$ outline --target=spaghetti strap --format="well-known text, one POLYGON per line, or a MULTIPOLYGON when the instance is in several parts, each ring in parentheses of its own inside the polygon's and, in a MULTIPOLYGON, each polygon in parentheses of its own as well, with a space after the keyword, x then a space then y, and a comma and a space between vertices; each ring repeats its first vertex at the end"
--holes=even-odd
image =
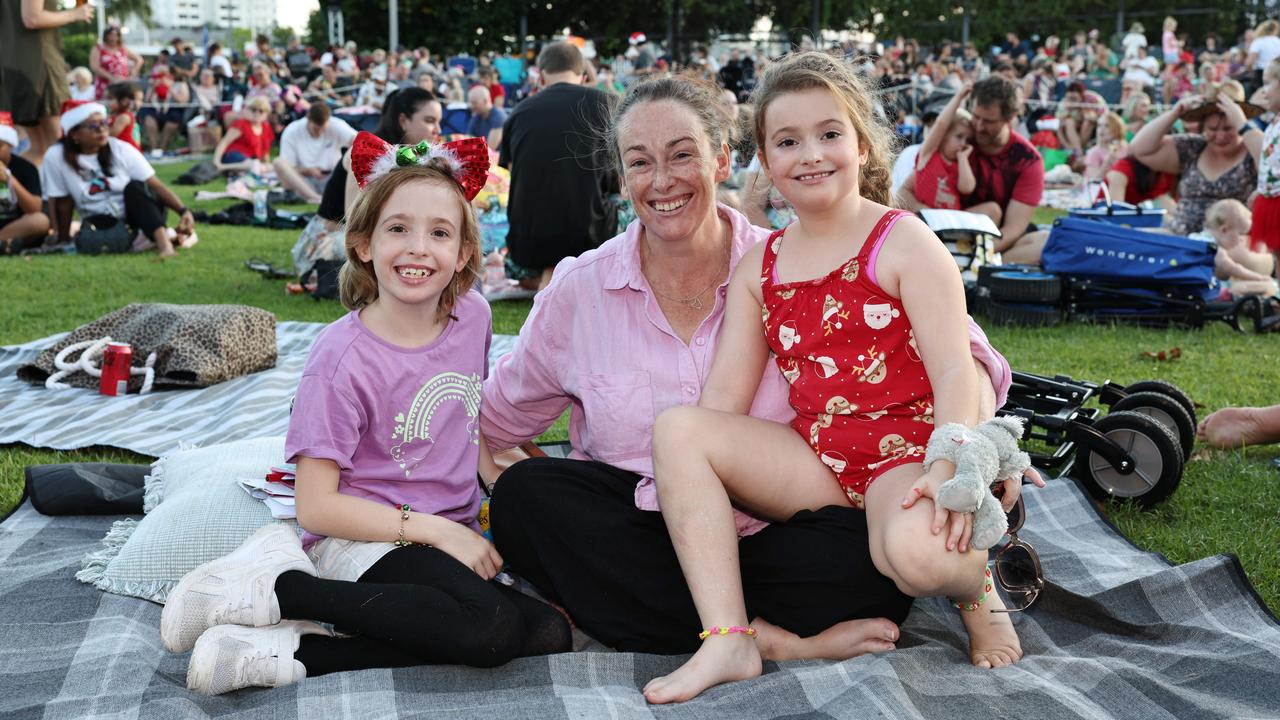
POLYGON ((772 284, 778 284, 776 268, 777 252, 776 240, 780 239, 785 229, 774 230, 765 241, 762 261, 761 282, 762 287, 772 284))
POLYGON ((879 285, 875 272, 875 265, 880 251, 892 228, 898 220, 908 214, 906 210, 896 209, 890 209, 884 214, 873 228, 859 255, 866 279, 878 287, 879 285))

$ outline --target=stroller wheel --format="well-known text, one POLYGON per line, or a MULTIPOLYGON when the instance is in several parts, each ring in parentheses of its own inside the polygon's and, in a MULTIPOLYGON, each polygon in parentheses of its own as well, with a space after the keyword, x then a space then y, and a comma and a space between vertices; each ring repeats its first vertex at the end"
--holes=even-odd
POLYGON ((1197 416, 1194 403, 1190 397, 1177 386, 1168 382, 1157 380, 1146 380, 1130 384, 1123 389, 1126 394, 1132 394, 1140 392, 1155 392, 1172 398, 1180 404, 1190 416, 1193 427, 1196 423, 1197 416))
POLYGON ((990 294, 993 300, 1017 303, 1057 304, 1061 298, 1063 289, 1061 278, 1055 275, 1038 272, 1013 271, 1011 272, 998 272, 991 275, 989 279, 990 294))
POLYGON ((1127 475, 1120 472, 1103 456, 1083 443, 1077 448, 1073 475, 1084 483, 1086 490, 1099 499, 1132 499, 1146 509, 1150 509, 1171 495, 1181 480, 1184 466, 1181 447, 1173 431, 1147 415, 1130 411, 1121 411, 1109 414, 1093 423, 1093 428, 1126 451, 1135 462, 1135 470, 1127 475))
POLYGON ((1138 412, 1159 421, 1168 429, 1173 430, 1179 441, 1184 461, 1189 460, 1194 446, 1196 427, 1195 420, 1176 399, 1162 393, 1150 391, 1134 392, 1119 400, 1111 406, 1111 411, 1131 411, 1138 412))

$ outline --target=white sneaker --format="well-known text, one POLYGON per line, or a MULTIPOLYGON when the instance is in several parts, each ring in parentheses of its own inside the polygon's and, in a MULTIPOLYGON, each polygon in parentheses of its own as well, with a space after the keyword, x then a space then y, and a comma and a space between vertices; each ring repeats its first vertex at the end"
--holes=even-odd
POLYGON ((316 572, 312 562, 302 549, 299 539, 292 528, 283 524, 273 523, 259 529, 232 553, 199 566, 184 576, 170 594, 162 612, 160 627, 162 639, 166 648, 175 653, 190 651, 204 631, 216 625, 232 624, 256 627, 271 625, 280 622, 280 611, 274 588, 276 578, 284 572, 298 570, 314 576, 316 572))
POLYGON ((196 642, 189 664, 187 679, 187 689, 206 695, 215 695, 247 687, 280 687, 300 681, 306 677, 306 667, 293 658, 303 634, 330 634, 317 623, 302 621, 286 621, 269 627, 251 628, 234 625, 218 625, 204 632, 196 642))

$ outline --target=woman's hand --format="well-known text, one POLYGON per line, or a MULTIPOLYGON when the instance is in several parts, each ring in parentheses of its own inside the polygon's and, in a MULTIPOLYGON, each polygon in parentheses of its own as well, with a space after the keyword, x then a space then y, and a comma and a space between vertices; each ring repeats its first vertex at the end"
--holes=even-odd
POLYGON ((1241 128, 1247 122, 1247 118, 1243 110, 1236 102, 1232 100, 1223 93, 1218 93, 1216 104, 1218 108, 1225 116, 1228 127, 1235 129, 1241 128))
POLYGON ((1172 109, 1176 117, 1182 117, 1185 113, 1202 106, 1205 100, 1202 96, 1196 95, 1188 95, 1179 100, 1172 109))
POLYGON ((188 209, 184 209, 179 221, 176 231, 179 235, 189 236, 195 230, 195 220, 192 211, 188 209))
POLYGON ((503 560, 491 543, 470 528, 452 521, 442 529, 432 544, 475 572, 485 580, 490 580, 500 572, 504 564, 503 560))
POLYGON ((75 22, 88 22, 92 20, 94 13, 94 8, 89 2, 76 7, 69 11, 75 22))

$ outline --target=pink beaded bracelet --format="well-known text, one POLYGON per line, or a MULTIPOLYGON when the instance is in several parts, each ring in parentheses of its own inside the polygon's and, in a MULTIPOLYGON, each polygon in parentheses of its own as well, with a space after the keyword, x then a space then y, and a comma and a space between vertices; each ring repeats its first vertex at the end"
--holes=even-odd
POLYGON ((750 637, 755 637, 757 634, 757 630, 751 627, 737 626, 713 626, 697 634, 700 640, 704 640, 713 635, 719 635, 724 636, 733 633, 744 634, 750 637))

